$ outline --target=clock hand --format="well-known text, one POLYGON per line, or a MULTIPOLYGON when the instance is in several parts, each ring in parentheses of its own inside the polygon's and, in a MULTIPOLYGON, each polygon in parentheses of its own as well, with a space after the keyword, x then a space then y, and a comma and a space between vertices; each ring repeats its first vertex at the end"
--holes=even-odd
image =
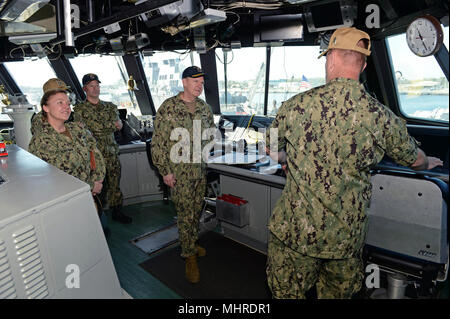
POLYGON ((417 30, 419 35, 419 37, 422 42, 422 43, 426 50, 428 50, 428 48, 426 46, 422 36, 419 30, 417 30))

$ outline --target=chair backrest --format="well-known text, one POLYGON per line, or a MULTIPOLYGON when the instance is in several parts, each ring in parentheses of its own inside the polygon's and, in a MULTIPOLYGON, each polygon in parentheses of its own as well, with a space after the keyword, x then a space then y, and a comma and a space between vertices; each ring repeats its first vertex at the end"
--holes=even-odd
POLYGON ((149 164, 151 168, 157 170, 156 166, 153 163, 151 153, 151 143, 152 139, 150 138, 146 140, 146 152, 149 164))
POLYGON ((447 217, 448 185, 439 180, 411 175, 397 175, 381 173, 372 176, 372 196, 369 211, 369 225, 366 237, 366 244, 405 256, 441 264, 448 263, 448 239, 447 235, 448 227, 447 217))
POLYGON ((164 203, 168 205, 169 191, 168 187, 164 182, 163 177, 159 172, 158 168, 154 165, 151 154, 151 145, 152 139, 150 138, 146 140, 146 153, 150 168, 154 170, 159 180, 159 186, 162 191, 163 191, 163 195, 164 203))

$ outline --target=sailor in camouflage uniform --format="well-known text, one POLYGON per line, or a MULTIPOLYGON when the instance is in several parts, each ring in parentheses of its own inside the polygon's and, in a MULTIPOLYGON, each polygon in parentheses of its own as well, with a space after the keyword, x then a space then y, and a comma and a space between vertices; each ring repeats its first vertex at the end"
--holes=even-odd
POLYGON ((97 75, 90 73, 83 76, 82 82, 84 91, 86 92, 86 101, 77 104, 74 108, 74 120, 84 123, 87 129, 89 129, 97 141, 97 145, 103 156, 106 164, 107 170, 105 180, 105 186, 101 195, 104 199, 106 195, 110 210, 112 208, 112 218, 122 223, 132 223, 131 217, 124 215, 121 211, 123 200, 123 195, 120 189, 121 166, 118 155, 119 149, 114 137, 114 132, 121 129, 123 124, 119 118, 117 106, 110 102, 106 102, 99 99, 100 91, 99 80, 97 75))
MULTIPOLYGON (((69 92, 70 88, 65 84, 65 82, 57 78, 50 78, 43 86, 43 94, 47 93, 46 92, 55 88, 59 89, 63 91, 69 92)), ((42 111, 37 112, 39 113, 35 113, 31 119, 31 134, 33 135, 38 131, 42 129, 43 125, 42 125, 45 120, 44 116, 42 115, 42 111)), ((69 122, 70 120, 70 116, 68 120, 69 122)))
MULTIPOLYGON (((199 273, 196 256, 203 256, 207 253, 204 248, 196 245, 199 229, 199 219, 206 188, 205 163, 200 159, 194 160, 196 150, 192 145, 196 143, 195 138, 203 138, 200 136, 193 136, 195 119, 201 124, 201 131, 210 128, 215 128, 211 108, 202 100, 197 97, 203 92, 204 74, 200 68, 193 66, 183 71, 182 78, 184 91, 175 96, 165 100, 159 108, 155 120, 154 133, 152 139, 152 160, 162 176, 164 181, 171 189, 171 197, 176 209, 178 230, 181 247, 181 256, 186 258, 186 276, 189 282, 195 283, 199 281, 199 273), (177 127, 189 131, 189 139, 180 139, 176 135, 174 141, 171 137, 177 127), (183 149, 194 156, 189 155, 186 161, 180 163, 174 158, 178 155, 182 155, 183 149)), ((210 141, 202 140, 202 149, 210 141)))
MULTIPOLYGON (((295 96, 283 103, 270 127, 278 130, 278 147, 270 145, 271 157, 287 164, 288 169, 285 188, 273 211, 269 222, 270 236, 268 248, 267 279, 274 298, 305 298, 305 292, 316 285, 318 298, 349 298, 361 288, 364 273, 361 255, 367 224, 367 211, 371 196, 371 187, 369 169, 380 161, 385 153, 398 163, 416 169, 429 169, 442 163, 439 159, 427 156, 418 146, 418 142, 408 135, 405 122, 367 93, 359 82, 359 75, 364 69, 366 56, 370 56, 370 38, 366 33, 354 28, 340 28, 333 33, 326 54, 326 84, 295 96)), ((271 141, 268 135, 266 146, 271 141)))
POLYGON ((90 133, 82 124, 73 122, 65 123, 71 113, 69 99, 66 92, 67 87, 64 82, 58 79, 51 79, 44 86, 44 94, 41 101, 42 115, 41 124, 33 136, 29 144, 29 152, 37 156, 52 165, 77 178, 89 184, 93 195, 99 194, 102 188, 102 184, 106 170, 102 155, 96 146, 96 141, 90 133))

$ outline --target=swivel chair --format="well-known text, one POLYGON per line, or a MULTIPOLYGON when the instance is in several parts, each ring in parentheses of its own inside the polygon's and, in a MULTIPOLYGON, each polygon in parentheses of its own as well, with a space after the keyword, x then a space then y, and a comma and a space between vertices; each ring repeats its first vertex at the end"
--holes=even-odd
POLYGON ((149 164, 151 169, 152 169, 156 172, 159 179, 159 187, 161 191, 162 189, 163 195, 163 200, 166 205, 169 203, 169 190, 168 186, 164 183, 162 175, 159 172, 157 168, 154 164, 152 160, 151 151, 151 142, 152 138, 150 136, 150 138, 146 140, 146 151, 149 164))
MULTIPOLYGON (((433 296, 433 284, 447 280, 449 258, 447 209, 449 193, 448 184, 437 178, 431 178, 425 175, 412 172, 403 172, 392 170, 379 170, 372 172, 372 196, 369 211, 369 224, 363 253, 363 257, 366 262, 378 265, 380 270, 387 275, 388 284, 397 281, 400 277, 404 279, 404 283, 399 284, 404 288, 409 283, 414 283, 418 288, 417 297, 428 297, 433 296)), ((388 298, 403 297, 396 294, 390 294, 390 290, 397 288, 388 286, 388 298)))

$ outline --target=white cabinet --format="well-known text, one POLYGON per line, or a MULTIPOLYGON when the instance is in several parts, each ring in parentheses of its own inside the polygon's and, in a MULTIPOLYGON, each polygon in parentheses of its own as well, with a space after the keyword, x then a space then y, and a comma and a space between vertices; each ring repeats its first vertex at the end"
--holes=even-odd
POLYGON ((268 234, 267 222, 270 215, 270 205, 271 198, 270 193, 271 187, 237 178, 221 175, 220 178, 220 183, 222 194, 231 194, 242 198, 248 202, 249 206, 249 224, 241 228, 233 225, 226 222, 222 222, 222 227, 226 236, 246 244, 249 246, 266 253, 267 248, 268 234))
POLYGON ((141 152, 142 146, 139 150, 132 152, 121 153, 119 157, 121 164, 121 176, 120 187, 124 197, 124 205, 137 203, 149 200, 155 200, 162 199, 162 192, 159 188, 159 181, 157 172, 150 168, 145 150, 141 152))
POLYGON ((150 167, 147 156, 146 152, 138 152, 136 154, 138 178, 138 182, 139 194, 142 195, 161 193, 159 186, 159 181, 158 177, 157 172, 150 167))
POLYGON ((0 176, 7 182, 0 184, 0 298, 40 299, 44 298, 67 299, 101 299, 122 298, 122 291, 118 278, 94 203, 89 185, 47 163, 15 145, 7 145, 8 156, 1 159, 0 176), (79 282, 75 289, 67 283, 79 282))
POLYGON ((119 158, 121 163, 121 173, 120 188, 123 194, 124 198, 134 197, 139 195, 138 178, 137 161, 137 157, 136 153, 127 153, 123 154, 120 154, 119 158))
POLYGON ((246 169, 233 166, 218 164, 208 164, 208 169, 212 172, 218 173, 220 177, 220 194, 229 194, 240 197, 247 201, 249 206, 249 223, 241 228, 228 222, 222 220, 221 225, 225 236, 262 252, 266 254, 269 235, 268 224, 271 214, 276 203, 282 193, 285 182, 285 178, 280 176, 264 174, 246 169))

